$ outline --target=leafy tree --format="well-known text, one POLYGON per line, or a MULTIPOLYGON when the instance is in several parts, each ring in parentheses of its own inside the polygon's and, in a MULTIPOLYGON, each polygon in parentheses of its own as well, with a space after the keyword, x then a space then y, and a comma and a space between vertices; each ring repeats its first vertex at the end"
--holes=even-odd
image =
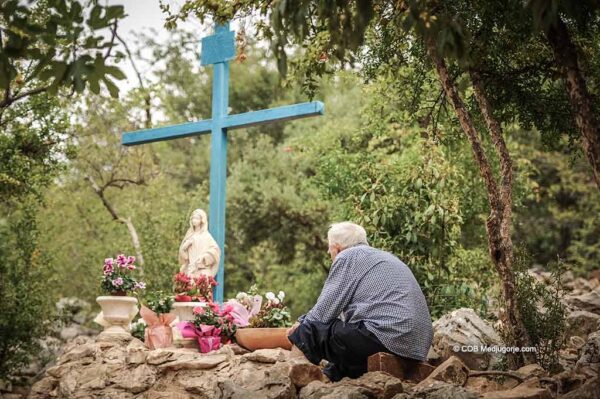
MULTIPOLYGON (((529 346, 529 338, 515 302, 515 282, 512 270, 513 251, 511 237, 513 171, 512 160, 507 148, 501 124, 495 116, 479 71, 474 68, 462 68, 472 83, 472 98, 483 124, 478 125, 473 115, 474 109, 469 109, 456 80, 457 71, 453 70, 452 60, 457 58, 459 69, 469 59, 464 38, 471 33, 455 19, 454 11, 463 3, 424 4, 420 2, 380 2, 362 1, 334 4, 324 4, 307 1, 284 7, 270 7, 258 2, 225 3, 220 7, 203 0, 191 0, 186 2, 178 16, 172 17, 168 24, 193 12, 202 18, 210 15, 219 20, 229 19, 238 13, 257 11, 270 19, 271 25, 261 24, 259 28, 265 37, 271 39, 273 49, 282 66, 286 64, 285 47, 290 41, 303 46, 306 61, 299 70, 307 76, 311 87, 311 77, 327 71, 318 63, 333 56, 342 65, 355 59, 365 41, 367 29, 384 32, 396 46, 383 47, 380 41, 366 42, 366 48, 376 48, 379 55, 384 53, 385 61, 393 63, 398 57, 406 62, 414 57, 422 58, 421 65, 433 69, 470 145, 486 191, 490 213, 486 223, 489 253, 501 280, 506 310, 504 317, 510 331, 511 342, 516 346, 529 346), (492 147, 501 167, 495 173, 479 132, 480 128, 486 128, 491 138, 492 147), (398 55, 398 49, 405 52, 398 55)), ((513 367, 525 361, 535 360, 528 354, 519 354, 512 357, 513 367)))
POLYGON ((120 57, 118 53, 112 54, 119 20, 125 16, 123 6, 99 6, 95 0, 90 7, 84 6, 77 0, 57 0, 41 1, 29 6, 18 0, 8 0, 0 3, 0 88, 4 93, 0 105, 0 118, 4 109, 20 100, 39 93, 48 92, 55 95, 62 86, 81 94, 88 83, 92 92, 99 93, 101 81, 113 96, 118 95, 118 89, 110 77, 123 80, 124 74, 116 67, 106 63, 112 57, 120 57), (109 28, 110 34, 107 39, 99 32, 109 28))

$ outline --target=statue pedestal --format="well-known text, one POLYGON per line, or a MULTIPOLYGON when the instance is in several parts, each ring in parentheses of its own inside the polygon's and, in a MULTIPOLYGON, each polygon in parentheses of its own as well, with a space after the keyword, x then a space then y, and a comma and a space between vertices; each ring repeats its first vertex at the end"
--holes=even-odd
MULTIPOLYGON (((198 306, 203 307, 207 306, 206 302, 175 302, 172 307, 172 312, 177 315, 179 322, 186 321, 193 321, 194 318, 193 309, 198 306)), ((178 328, 173 326, 173 344, 177 347, 199 349, 197 340, 194 338, 183 338, 178 328)))

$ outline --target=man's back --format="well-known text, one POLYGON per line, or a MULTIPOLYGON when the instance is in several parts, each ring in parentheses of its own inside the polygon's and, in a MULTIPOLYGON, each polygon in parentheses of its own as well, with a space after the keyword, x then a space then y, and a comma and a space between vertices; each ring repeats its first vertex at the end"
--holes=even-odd
POLYGON ((364 245, 358 245, 344 250, 337 255, 320 297, 316 304, 306 317, 315 321, 328 322, 342 313, 345 322, 350 323, 364 322, 366 328, 370 331, 391 351, 401 356, 419 360, 425 360, 431 343, 433 334, 431 320, 425 298, 417 282, 409 268, 396 257, 389 253, 364 245))

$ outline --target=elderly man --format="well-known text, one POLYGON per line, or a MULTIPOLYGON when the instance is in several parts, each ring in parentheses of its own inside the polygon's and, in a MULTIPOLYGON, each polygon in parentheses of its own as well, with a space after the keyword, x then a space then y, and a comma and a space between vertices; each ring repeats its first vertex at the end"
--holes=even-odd
POLYGON ((329 250, 333 263, 316 305, 290 329, 288 338, 295 346, 294 351, 299 354, 298 349, 312 364, 318 364, 323 358, 330 362, 323 371, 330 380, 337 381, 344 377, 356 378, 367 372, 367 360, 370 355, 380 352, 393 353, 413 363, 425 360, 432 340, 432 324, 427 304, 419 285, 408 267, 392 254, 368 246, 364 228, 351 222, 344 222, 331 225, 328 234, 329 250))

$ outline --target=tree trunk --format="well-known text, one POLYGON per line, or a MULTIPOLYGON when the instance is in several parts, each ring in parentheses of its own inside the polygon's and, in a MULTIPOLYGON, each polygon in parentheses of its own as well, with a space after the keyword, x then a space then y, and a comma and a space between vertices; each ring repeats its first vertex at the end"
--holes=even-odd
POLYGON ((600 126, 594 112, 593 100, 587 88, 585 79, 579 65, 576 47, 572 41, 567 27, 561 17, 557 16, 556 23, 546 31, 546 36, 553 50, 556 62, 560 68, 564 80, 567 93, 570 102, 576 125, 581 135, 584 152, 591 166, 596 184, 600 190, 600 126))
MULTIPOLYGON (((444 61, 437 53, 435 43, 429 42, 428 47, 430 56, 433 61, 441 84, 458 117, 461 126, 469 141, 485 185, 490 211, 486 224, 486 228, 488 236, 488 248, 493 263, 502 281, 502 290, 506 309, 503 315, 508 331, 509 346, 525 347, 530 346, 530 340, 517 307, 516 298, 515 282, 512 266, 513 254, 510 233, 512 196, 512 163, 507 149, 503 139, 500 125, 491 113, 491 107, 482 89, 481 80, 478 81, 477 98, 478 102, 490 131, 501 162, 501 187, 499 188, 496 180, 471 116, 459 94, 456 85, 449 75, 447 67, 444 61)), ((517 367, 523 364, 523 359, 520 353, 508 357, 512 367, 517 367)))
POLYGON ((104 191, 95 181, 91 176, 87 176, 86 179, 90 184, 95 192, 101 200, 104 206, 111 215, 114 220, 127 226, 132 244, 136 253, 136 259, 138 263, 138 270, 140 277, 144 277, 144 260, 139 237, 136 229, 130 218, 123 218, 118 215, 116 210, 113 205, 109 202, 104 193, 104 191))

